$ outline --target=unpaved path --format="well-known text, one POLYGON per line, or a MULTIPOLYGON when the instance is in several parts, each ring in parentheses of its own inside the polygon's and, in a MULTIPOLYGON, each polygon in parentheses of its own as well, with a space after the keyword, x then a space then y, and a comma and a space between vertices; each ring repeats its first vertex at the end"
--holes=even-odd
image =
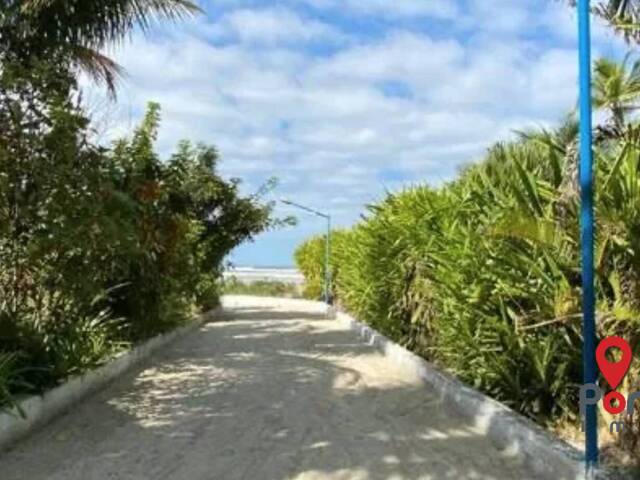
POLYGON ((496 450, 488 439, 451 413, 420 383, 398 369, 336 322, 324 319, 320 308, 301 301, 229 297, 224 300, 232 318, 208 324, 195 333, 175 343, 136 370, 0 457, 0 479, 9 480, 173 479, 178 480, 311 480, 526 479, 532 476, 507 455, 496 450))

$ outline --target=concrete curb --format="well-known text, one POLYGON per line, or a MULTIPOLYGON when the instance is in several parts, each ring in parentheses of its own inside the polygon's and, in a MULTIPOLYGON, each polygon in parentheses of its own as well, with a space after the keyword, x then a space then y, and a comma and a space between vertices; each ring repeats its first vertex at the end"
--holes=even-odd
POLYGON ((26 414, 26 418, 21 417, 17 409, 0 412, 0 451, 45 425, 59 415, 67 411, 75 404, 90 394, 101 389, 120 376, 149 357, 160 348, 193 331, 208 320, 221 314, 223 308, 219 307, 214 310, 196 317, 192 322, 171 332, 153 338, 129 351, 124 352, 108 363, 83 375, 71 378, 63 384, 45 393, 41 396, 31 396, 20 402, 20 406, 26 414))
MULTIPOLYGON (((507 449, 519 456, 535 475, 554 480, 572 480, 585 478, 583 456, 577 449, 558 439, 526 418, 493 399, 467 386, 453 377, 439 370, 435 366, 343 312, 336 312, 336 319, 358 334, 369 344, 376 347, 391 361, 417 375, 439 395, 442 401, 448 403, 461 415, 467 418, 483 431, 499 449, 507 449)), ((602 471, 597 478, 607 478, 602 471)))

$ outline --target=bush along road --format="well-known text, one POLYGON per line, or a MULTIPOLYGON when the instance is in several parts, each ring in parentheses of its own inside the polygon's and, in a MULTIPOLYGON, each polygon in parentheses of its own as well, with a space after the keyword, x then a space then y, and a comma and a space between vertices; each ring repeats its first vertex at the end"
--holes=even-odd
POLYGON ((171 479, 360 480, 452 478, 496 479, 535 478, 510 452, 497 450, 483 433, 468 425, 418 379, 395 366, 340 322, 327 319, 323 305, 297 300, 249 297, 224 297, 225 318, 207 324, 163 350, 141 368, 123 378, 0 457, 3 480, 75 480, 111 478, 134 479, 162 478, 171 479))

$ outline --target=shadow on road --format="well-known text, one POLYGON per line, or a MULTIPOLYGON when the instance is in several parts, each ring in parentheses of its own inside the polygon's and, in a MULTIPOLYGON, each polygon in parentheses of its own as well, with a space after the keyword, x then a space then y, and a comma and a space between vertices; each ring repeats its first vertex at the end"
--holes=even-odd
POLYGON ((252 307, 235 308, 232 321, 216 321, 203 326, 198 332, 175 343, 132 374, 128 375, 0 458, 3 480, 30 479, 108 479, 315 480, 522 479, 531 478, 520 465, 441 404, 424 386, 391 367, 377 352, 318 313, 252 307))

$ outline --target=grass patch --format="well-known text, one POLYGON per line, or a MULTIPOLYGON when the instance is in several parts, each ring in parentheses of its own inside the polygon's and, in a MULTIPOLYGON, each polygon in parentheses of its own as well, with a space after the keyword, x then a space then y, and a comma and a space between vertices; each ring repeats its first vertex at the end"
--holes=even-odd
POLYGON ((294 284, 277 281, 269 281, 243 282, 234 277, 225 280, 222 287, 223 294, 232 295, 247 295, 265 297, 300 298, 302 298, 300 286, 294 284))

